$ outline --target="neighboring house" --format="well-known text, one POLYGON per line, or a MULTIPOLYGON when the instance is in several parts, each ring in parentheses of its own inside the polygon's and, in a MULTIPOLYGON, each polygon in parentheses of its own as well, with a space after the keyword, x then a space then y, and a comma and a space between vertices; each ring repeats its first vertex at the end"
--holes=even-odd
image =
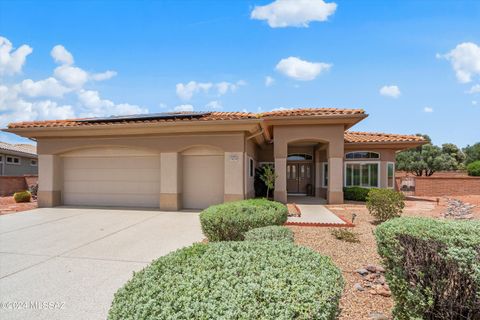
POLYGON ((262 164, 273 163, 277 175, 274 196, 277 201, 287 202, 287 194, 310 194, 317 197, 325 197, 329 203, 343 203, 343 186, 394 188, 395 152, 426 143, 419 136, 345 131, 368 116, 362 109, 319 108, 315 109, 295 109, 262 113, 226 112, 167 113, 117 117, 12 123, 6 131, 37 140, 40 166, 39 187, 39 205, 46 207, 61 205, 82 205, 158 207, 163 210, 200 209, 217 203, 254 197, 254 169, 262 164))
POLYGON ((34 145, 26 144, 11 144, 3 142, 0 142, 0 176, 13 176, 36 175, 38 174, 38 159, 36 152, 36 148, 34 145))

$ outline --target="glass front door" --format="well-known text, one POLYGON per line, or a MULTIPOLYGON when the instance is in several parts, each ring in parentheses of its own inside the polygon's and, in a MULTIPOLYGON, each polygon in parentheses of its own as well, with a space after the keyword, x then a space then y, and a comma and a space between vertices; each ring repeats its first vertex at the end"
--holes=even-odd
POLYGON ((294 193, 307 194, 312 192, 312 163, 295 163, 287 162, 287 193, 294 193))

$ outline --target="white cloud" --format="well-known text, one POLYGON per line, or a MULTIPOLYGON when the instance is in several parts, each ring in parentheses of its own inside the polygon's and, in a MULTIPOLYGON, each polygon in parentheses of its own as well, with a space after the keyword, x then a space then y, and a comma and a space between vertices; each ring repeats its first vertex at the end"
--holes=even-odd
POLYGON ((309 62, 296 57, 289 57, 281 60, 276 66, 276 70, 287 76, 296 80, 307 81, 313 80, 319 75, 323 72, 328 71, 332 65, 327 63, 319 62, 309 62))
POLYGON ((13 51, 13 46, 11 42, 6 38, 0 36, 0 75, 12 75, 20 72, 26 60, 26 57, 33 52, 31 47, 27 45, 23 45, 13 51))
POLYGON ((55 77, 61 80, 69 86, 75 88, 81 88, 88 80, 89 76, 87 72, 80 68, 68 65, 63 65, 56 68, 54 72, 55 77))
POLYGON ((112 101, 107 99, 101 99, 98 91, 90 90, 83 90, 83 89, 78 92, 79 101, 85 109, 81 115, 82 116, 91 117, 100 116, 123 115, 139 114, 143 114, 148 113, 148 109, 143 108, 139 106, 126 103, 116 104, 112 101))
POLYGON ((431 113, 435 110, 433 108, 429 107, 425 107, 424 110, 424 112, 429 113, 431 113))
POLYGON ((473 100, 472 103, 472 105, 477 105, 478 102, 475 100, 473 100))
POLYGON ((56 79, 52 77, 50 77, 44 80, 34 81, 30 79, 26 79, 16 86, 17 90, 21 93, 29 97, 41 97, 39 96, 48 97, 62 97, 66 93, 72 90, 64 86, 56 79))
POLYGON ((90 78, 95 81, 102 81, 107 80, 117 75, 117 73, 116 71, 108 70, 102 73, 96 73, 91 75, 90 78))
POLYGON ((74 63, 74 59, 73 56, 64 46, 60 45, 57 45, 53 47, 51 51, 51 55, 55 61, 56 62, 62 64, 72 65, 74 63))
POLYGON ((230 91, 230 92, 234 92, 241 86, 247 85, 246 84, 246 82, 242 80, 240 80, 235 83, 225 82, 227 81, 220 82, 215 85, 217 89, 218 95, 223 95, 230 91))
POLYGON ((220 101, 214 100, 215 101, 211 101, 205 105, 205 108, 208 110, 219 110, 223 109, 223 107, 220 101))
POLYGON ((476 75, 480 75, 480 47, 474 43, 470 42, 465 42, 457 45, 456 47, 446 54, 437 54, 437 58, 443 58, 449 61, 456 74, 458 81, 462 83, 466 83, 471 82, 473 77, 476 75))
POLYGON ((181 83, 176 84, 176 92, 178 97, 183 100, 190 100, 193 96, 193 95, 201 92, 205 93, 209 93, 212 89, 216 89, 216 93, 220 96, 225 94, 229 92, 234 92, 241 86, 246 85, 246 81, 240 80, 235 83, 224 81, 216 83, 208 82, 201 82, 191 81, 185 84, 181 83))
POLYGON ((396 85, 385 85, 379 91, 381 95, 390 97, 394 98, 398 98, 401 94, 399 87, 396 85))
POLYGON ((327 3, 322 0, 277 0, 265 6, 256 6, 251 13, 251 19, 262 20, 267 20, 269 26, 273 28, 286 27, 308 27, 310 22, 315 21, 324 21, 328 20, 328 17, 334 13, 337 7, 336 3, 327 3))
POLYGON ((274 108, 269 111, 281 111, 290 110, 293 108, 279 107, 278 108, 274 108))
POLYGON ((269 87, 273 85, 275 81, 275 79, 274 78, 270 76, 266 76, 265 79, 265 86, 269 87))
POLYGON ((174 106, 174 111, 177 112, 192 112, 194 109, 193 105, 189 104, 182 104, 184 105, 179 105, 175 107, 174 106))
POLYGON ((472 94, 480 93, 480 84, 477 84, 473 86, 467 91, 467 93, 472 94))

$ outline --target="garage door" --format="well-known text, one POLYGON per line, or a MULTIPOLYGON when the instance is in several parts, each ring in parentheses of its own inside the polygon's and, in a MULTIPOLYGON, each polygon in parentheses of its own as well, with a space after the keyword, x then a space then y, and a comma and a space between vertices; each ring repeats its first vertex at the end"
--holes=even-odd
POLYGON ((118 148, 104 148, 79 151, 65 155, 63 164, 64 168, 63 201, 65 205, 108 206, 147 207, 159 208, 160 178, 160 158, 158 154, 137 150, 118 148))
POLYGON ((191 150, 183 155, 183 169, 182 173, 183 179, 183 207, 186 209, 202 209, 214 204, 224 203, 224 155, 214 151, 206 150, 191 150))

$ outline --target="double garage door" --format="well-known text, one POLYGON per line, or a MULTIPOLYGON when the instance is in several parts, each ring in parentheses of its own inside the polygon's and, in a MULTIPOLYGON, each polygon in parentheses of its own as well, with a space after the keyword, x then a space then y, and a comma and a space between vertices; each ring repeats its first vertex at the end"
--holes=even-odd
MULTIPOLYGON (((66 154, 63 158, 63 204, 68 205, 93 206, 140 207, 160 208, 160 154, 124 148, 103 148, 101 149, 89 149, 66 154)), ((217 155, 207 155, 185 154, 182 158, 182 179, 178 183, 182 183, 183 209, 202 209, 214 204, 223 202, 223 156, 217 155)))

